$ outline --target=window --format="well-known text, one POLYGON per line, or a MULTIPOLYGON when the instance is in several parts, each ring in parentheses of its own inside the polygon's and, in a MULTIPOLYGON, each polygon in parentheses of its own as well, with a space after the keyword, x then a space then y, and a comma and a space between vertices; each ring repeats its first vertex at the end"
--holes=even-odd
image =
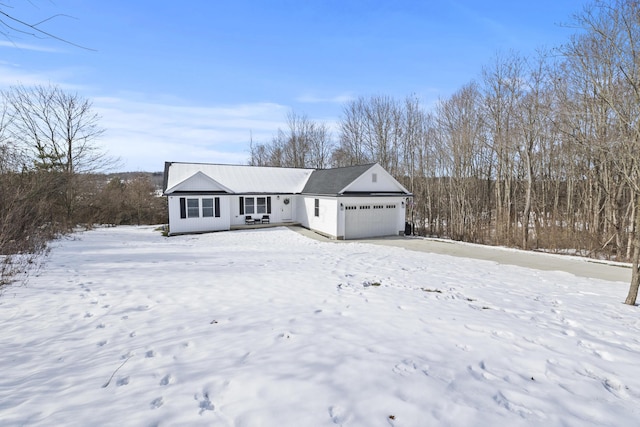
POLYGON ((271 196, 265 197, 239 197, 239 211, 241 215, 248 214, 246 215, 257 214, 271 214, 271 196))
POLYGON ((245 200, 245 213, 248 214, 254 214, 254 198, 252 197, 247 197, 243 200, 245 200))
POLYGON ((314 211, 315 217, 319 217, 320 210, 319 207, 319 199, 315 199, 314 202, 314 211))
MULTIPOLYGON (((196 198, 186 198, 182 197, 179 199, 180 205, 180 218, 200 218, 200 199, 196 198)), ((220 200, 219 196, 214 198, 202 198, 202 217, 220 217, 220 200)))
POLYGON ((377 181, 377 175, 376 173, 372 173, 372 183, 376 183, 377 181))
POLYGON ((199 216, 199 199, 187 199, 187 217, 190 218, 198 218, 199 216))
POLYGON ((213 217, 214 215, 214 208, 213 199, 211 198, 203 198, 202 201, 202 216, 205 217, 213 217))
POLYGON ((266 205, 266 197, 258 197, 256 200, 256 213, 259 214, 264 214, 267 212, 266 205))

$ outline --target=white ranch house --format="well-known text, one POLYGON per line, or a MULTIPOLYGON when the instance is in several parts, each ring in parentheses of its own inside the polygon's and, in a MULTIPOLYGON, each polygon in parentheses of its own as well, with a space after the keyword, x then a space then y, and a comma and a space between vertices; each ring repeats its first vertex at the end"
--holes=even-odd
POLYGON ((379 164, 371 164, 331 169, 313 169, 172 162, 166 162, 164 176, 164 195, 168 197, 169 235, 227 230, 258 224, 297 224, 333 239, 353 239, 404 234, 406 204, 412 195, 379 164))

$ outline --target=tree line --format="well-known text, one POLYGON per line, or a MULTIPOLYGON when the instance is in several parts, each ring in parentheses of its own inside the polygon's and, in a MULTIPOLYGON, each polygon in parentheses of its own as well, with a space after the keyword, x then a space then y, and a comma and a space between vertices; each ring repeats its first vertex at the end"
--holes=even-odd
POLYGON ((514 52, 496 55, 477 78, 427 109, 415 95, 400 99, 382 95, 363 97, 345 103, 335 139, 325 125, 293 112, 287 118, 287 128, 278 132, 271 142, 251 144, 249 164, 322 168, 378 162, 414 194, 410 217, 417 234, 495 245, 501 245, 633 262, 632 277, 627 304, 636 303, 639 278, 640 238, 640 3, 636 0, 595 1, 572 17, 578 31, 562 46, 527 57, 514 52))
POLYGON ((90 101, 53 85, 32 87, 18 86, 0 92, 0 286, 9 281, 42 253, 51 239, 81 224, 89 227, 95 224, 154 224, 166 222, 166 209, 163 199, 157 196, 156 188, 147 173, 122 178, 116 176, 108 177, 103 173, 117 164, 117 159, 109 157, 99 144, 99 139, 105 130, 99 126, 100 117, 94 112, 90 101))

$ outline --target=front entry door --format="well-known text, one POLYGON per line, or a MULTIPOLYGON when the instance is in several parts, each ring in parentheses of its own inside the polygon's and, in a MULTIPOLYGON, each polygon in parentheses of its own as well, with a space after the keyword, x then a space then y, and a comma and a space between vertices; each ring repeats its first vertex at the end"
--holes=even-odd
POLYGON ((289 197, 284 197, 282 202, 281 209, 281 217, 283 222, 290 221, 292 220, 292 199, 289 197))

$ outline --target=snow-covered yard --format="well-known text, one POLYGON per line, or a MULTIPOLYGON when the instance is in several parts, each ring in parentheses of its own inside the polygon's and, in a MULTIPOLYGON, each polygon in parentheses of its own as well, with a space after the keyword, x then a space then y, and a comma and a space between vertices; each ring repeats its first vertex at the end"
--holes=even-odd
POLYGON ((357 243, 339 244, 313 241, 285 228, 240 231, 165 238, 149 227, 96 229, 55 243, 46 267, 24 287, 9 287, 0 298, 0 425, 59 426, 115 425, 264 426, 591 426, 637 426, 640 419, 640 309, 622 304, 629 284, 576 277, 567 273, 545 272, 487 262, 357 243))

